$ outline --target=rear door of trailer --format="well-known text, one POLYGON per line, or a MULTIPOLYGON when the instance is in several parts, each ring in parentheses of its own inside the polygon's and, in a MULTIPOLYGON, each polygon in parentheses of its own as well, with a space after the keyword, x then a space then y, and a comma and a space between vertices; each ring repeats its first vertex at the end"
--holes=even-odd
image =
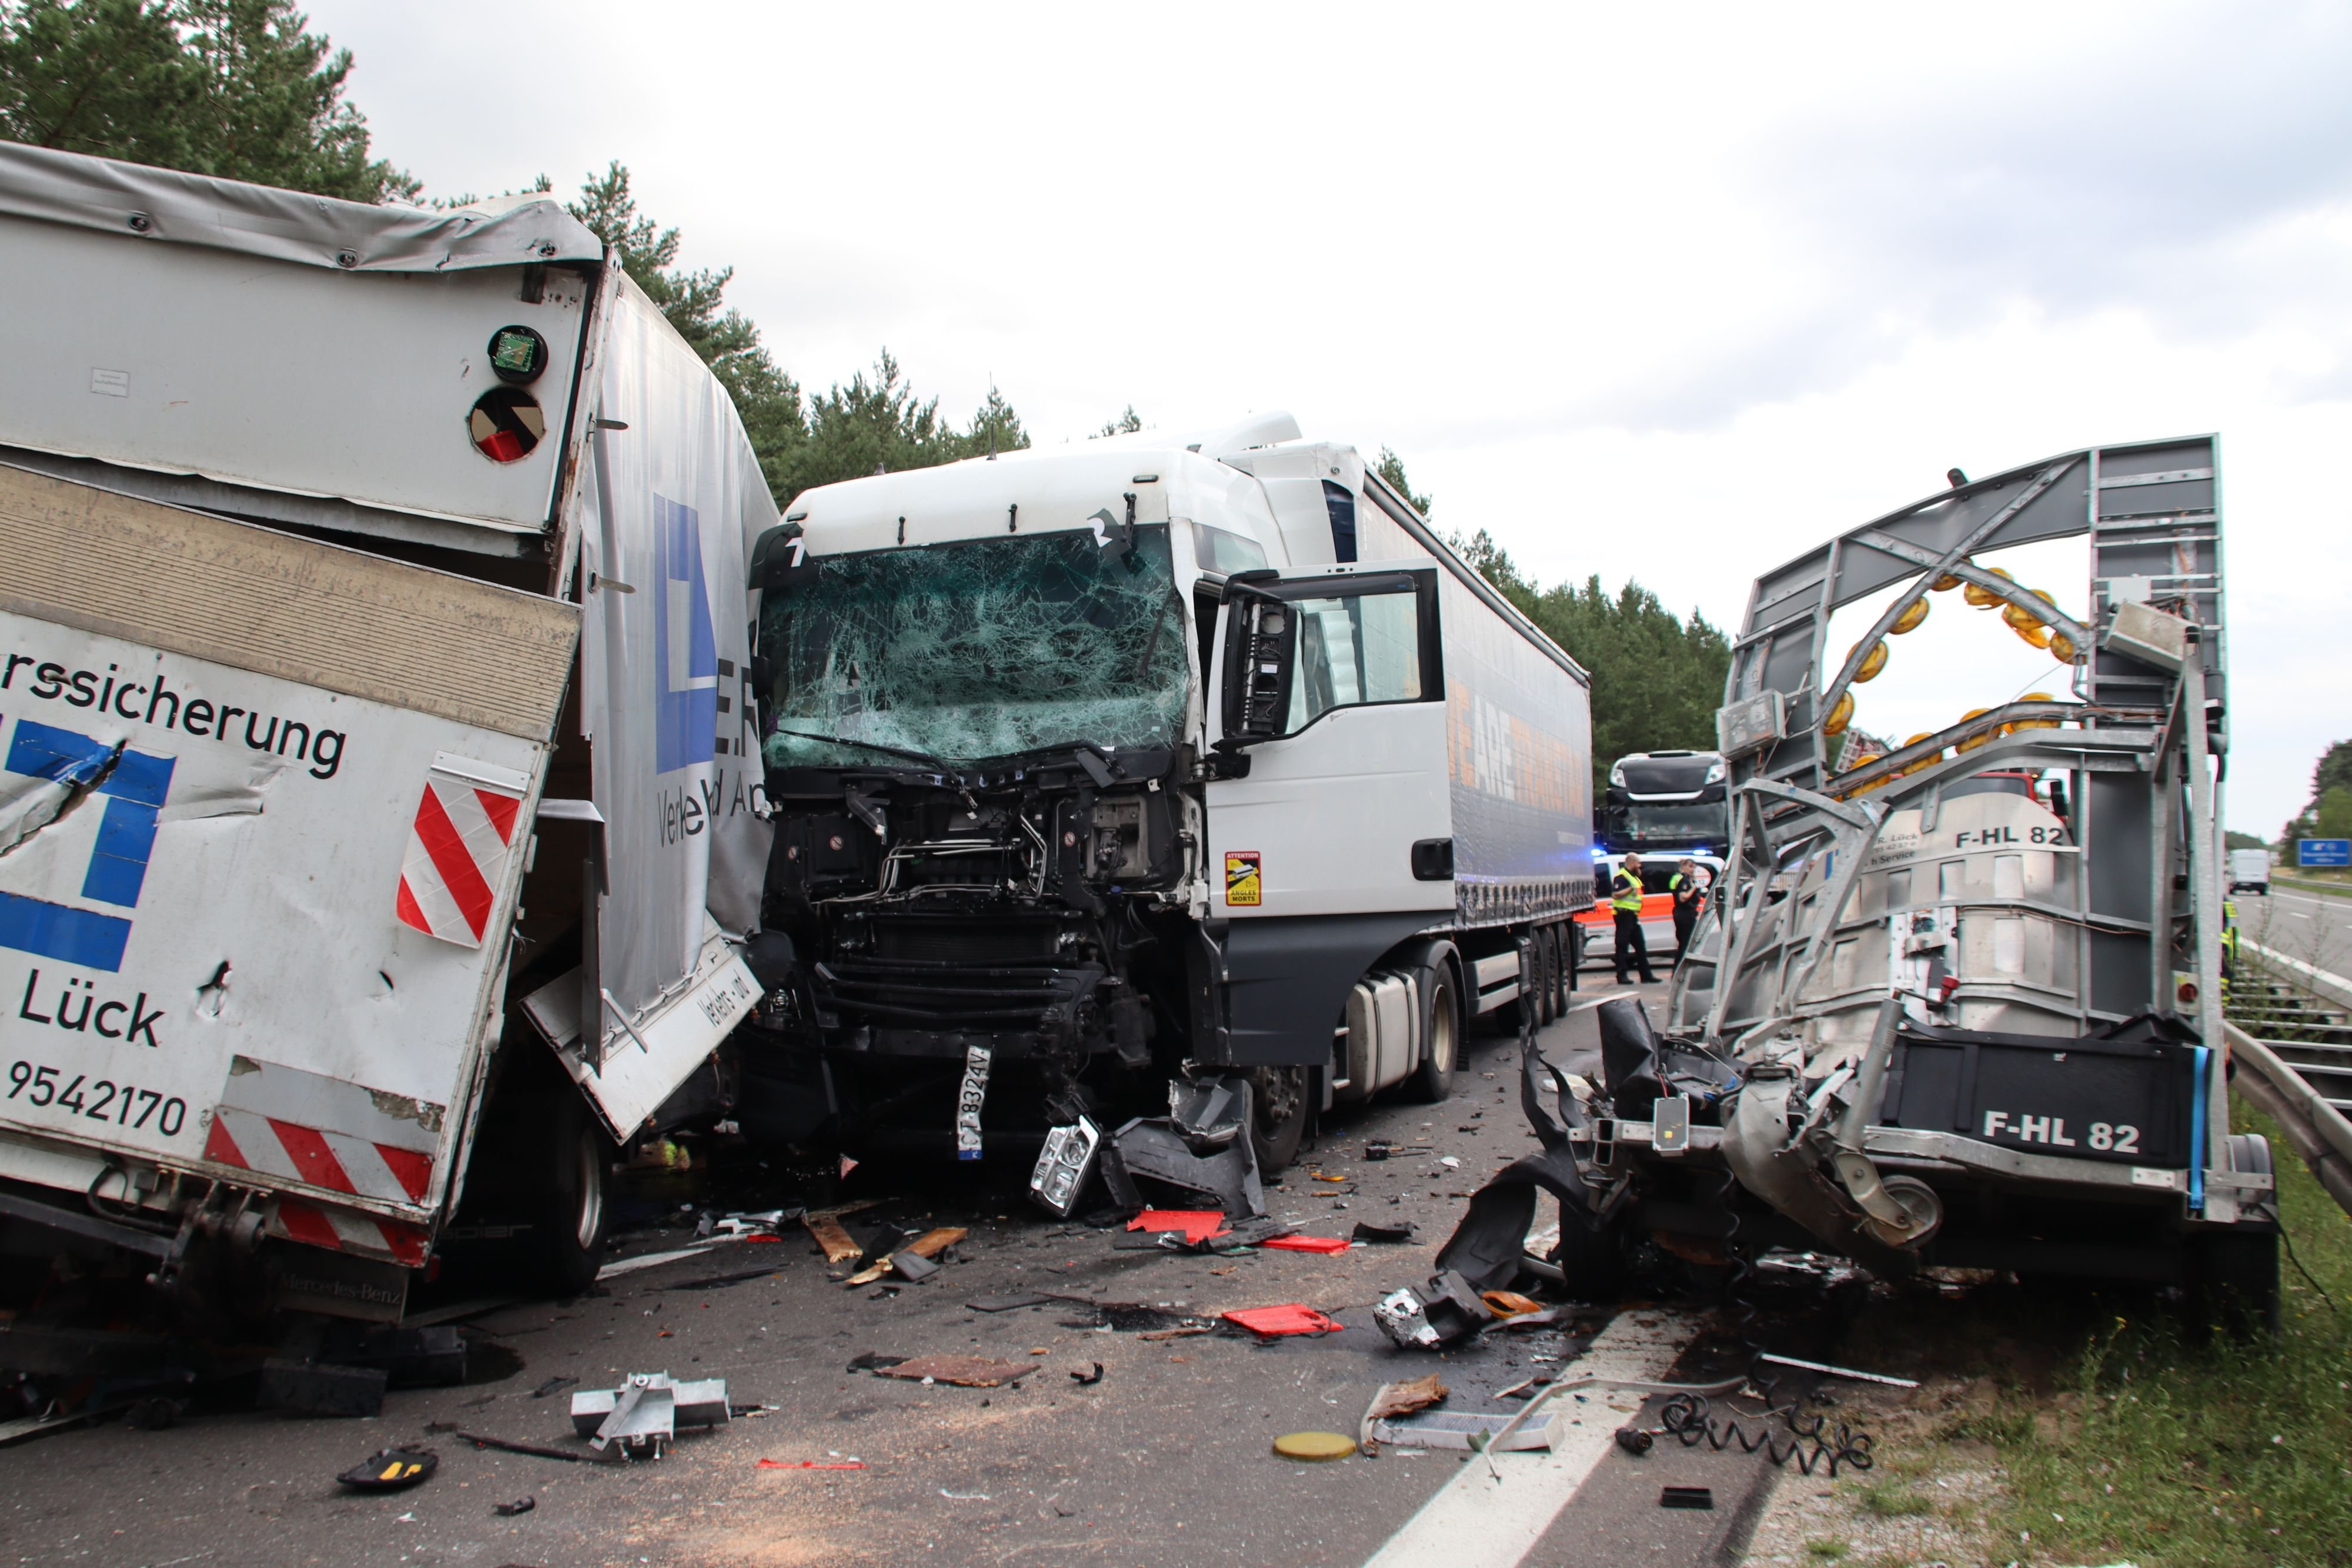
POLYGON ((495 1038, 511 914, 577 631, 577 609, 562 602, 15 468, 0 468, 0 548, 12 566, 0 612, 0 1175, 127 1197, 117 1179, 132 1161, 267 1194, 270 1234, 415 1266, 454 1175, 485 1048, 495 1038))

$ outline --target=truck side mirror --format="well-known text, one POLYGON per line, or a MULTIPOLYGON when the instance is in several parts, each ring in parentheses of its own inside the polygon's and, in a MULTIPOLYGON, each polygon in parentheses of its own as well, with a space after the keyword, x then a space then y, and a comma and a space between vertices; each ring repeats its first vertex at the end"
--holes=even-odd
POLYGON ((1224 737, 1216 746, 1222 751, 1281 737, 1288 718, 1297 645, 1297 614, 1292 606, 1249 586, 1244 580, 1248 574, 1237 574, 1224 585, 1227 606, 1223 698, 1224 737))
POLYGON ((794 520, 777 524, 760 534, 752 548, 747 587, 757 590, 774 591, 787 586, 817 570, 807 553, 802 524, 794 520))

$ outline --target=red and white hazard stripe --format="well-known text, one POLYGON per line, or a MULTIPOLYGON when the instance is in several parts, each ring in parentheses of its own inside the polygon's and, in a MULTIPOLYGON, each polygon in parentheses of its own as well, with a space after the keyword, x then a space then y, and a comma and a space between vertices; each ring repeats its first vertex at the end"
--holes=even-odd
POLYGON ((315 1204, 293 1197, 279 1197, 268 1230, 306 1245, 380 1257, 410 1268, 424 1266, 427 1254, 426 1232, 421 1228, 328 1205, 315 1204))
POLYGON ((430 1187, 433 1162, 430 1155, 341 1133, 302 1125, 224 1104, 216 1108, 205 1151, 206 1160, 321 1188, 398 1203, 422 1204, 430 1187))
POLYGON ((445 941, 479 947, 510 852, 520 797, 436 773, 428 776, 407 842, 394 908, 400 922, 445 941))

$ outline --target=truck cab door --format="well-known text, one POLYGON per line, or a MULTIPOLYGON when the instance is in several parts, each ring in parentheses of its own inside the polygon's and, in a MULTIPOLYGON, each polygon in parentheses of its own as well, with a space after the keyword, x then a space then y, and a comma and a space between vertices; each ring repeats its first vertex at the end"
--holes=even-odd
POLYGON ((1250 570, 1226 579, 1208 698, 1213 777, 1206 789, 1212 916, 1237 918, 1452 911, 1454 898, 1447 735, 1435 569, 1425 561, 1250 570))

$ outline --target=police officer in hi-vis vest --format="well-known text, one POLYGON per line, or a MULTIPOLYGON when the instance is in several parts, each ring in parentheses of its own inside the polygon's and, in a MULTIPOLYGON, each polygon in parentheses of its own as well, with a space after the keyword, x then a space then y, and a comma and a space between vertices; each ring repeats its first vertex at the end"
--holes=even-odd
POLYGON ((1678 967, 1689 951, 1691 936, 1704 900, 1704 891, 1695 860, 1685 856, 1668 883, 1668 890, 1673 899, 1672 913, 1676 941, 1675 966, 1678 967))
POLYGON ((1614 915, 1614 956, 1617 983, 1628 984, 1628 963, 1638 964, 1642 983, 1655 984, 1642 928, 1641 913, 1644 892, 1639 854, 1627 853, 1612 877, 1611 903, 1614 915))

